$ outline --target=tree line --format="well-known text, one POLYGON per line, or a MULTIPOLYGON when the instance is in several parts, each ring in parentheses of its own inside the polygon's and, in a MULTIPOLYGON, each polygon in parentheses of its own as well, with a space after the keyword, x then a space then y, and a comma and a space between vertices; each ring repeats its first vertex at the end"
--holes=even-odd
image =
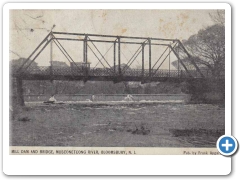
MULTIPOLYGON (((201 70, 209 70, 213 77, 217 77, 225 75, 225 10, 217 10, 217 13, 210 13, 209 15, 215 24, 200 30, 198 33, 191 36, 188 39, 183 41, 183 44, 187 51, 191 54, 192 58, 201 70)), ((176 47, 176 51, 180 54, 182 60, 189 68, 193 67, 192 64, 191 59, 189 59, 180 47, 176 47)), ((176 61, 172 62, 172 65, 177 68, 179 64, 177 59, 176 61)), ((182 69, 182 67, 179 68, 182 69)))

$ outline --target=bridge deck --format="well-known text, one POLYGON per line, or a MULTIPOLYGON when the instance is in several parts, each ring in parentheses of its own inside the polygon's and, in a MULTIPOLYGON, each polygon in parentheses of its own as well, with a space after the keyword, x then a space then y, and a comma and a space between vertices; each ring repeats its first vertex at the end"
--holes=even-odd
MULTIPOLYGON (((165 81, 167 80, 177 82, 186 80, 187 79, 202 79, 201 75, 195 70, 189 70, 190 76, 186 71, 182 70, 178 71, 179 70, 156 70, 152 69, 150 77, 149 74, 149 70, 135 69, 122 70, 121 74, 116 70, 114 73, 114 69, 103 68, 91 69, 83 69, 67 67, 59 67, 51 69, 50 67, 38 67, 30 68, 26 71, 21 74, 22 79, 29 80, 83 80, 106 81, 145 81, 143 80, 150 81, 165 81)), ((212 77, 209 71, 202 71, 207 79, 212 77)), ((14 76, 19 76, 19 74, 13 72, 17 71, 12 71, 14 76)))

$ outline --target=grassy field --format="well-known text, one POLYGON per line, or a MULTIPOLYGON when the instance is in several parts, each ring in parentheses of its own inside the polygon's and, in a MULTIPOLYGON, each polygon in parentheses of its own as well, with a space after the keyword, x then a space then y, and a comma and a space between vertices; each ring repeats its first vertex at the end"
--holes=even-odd
POLYGON ((217 105, 203 104, 143 104, 126 104, 122 105, 118 104, 107 105, 105 104, 57 104, 53 105, 33 104, 29 104, 25 107, 14 111, 10 120, 10 146, 51 146, 102 147, 166 147, 215 147, 216 140, 224 133, 224 122, 225 108, 217 105))

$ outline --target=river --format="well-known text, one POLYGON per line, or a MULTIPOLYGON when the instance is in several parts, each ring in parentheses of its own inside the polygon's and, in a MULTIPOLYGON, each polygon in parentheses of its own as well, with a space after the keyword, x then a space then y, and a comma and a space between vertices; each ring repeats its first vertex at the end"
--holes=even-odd
POLYGON ((17 146, 17 145, 26 146, 62 146, 93 147, 128 147, 126 146, 137 147, 215 147, 216 141, 224 132, 225 126, 225 111, 224 106, 208 104, 165 103, 158 102, 138 103, 127 103, 123 104, 113 103, 84 103, 76 104, 72 103, 62 104, 27 103, 25 107, 20 111, 16 112, 10 123, 11 128, 10 145, 17 146), (29 121, 21 121, 22 117, 28 117, 29 121))

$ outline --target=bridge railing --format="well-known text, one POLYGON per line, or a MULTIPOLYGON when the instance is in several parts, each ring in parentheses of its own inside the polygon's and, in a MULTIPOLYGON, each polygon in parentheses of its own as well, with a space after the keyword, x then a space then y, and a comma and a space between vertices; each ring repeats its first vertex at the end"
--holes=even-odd
POLYGON ((22 73, 25 75, 29 75, 27 74, 34 75, 49 75, 50 73, 50 67, 46 66, 39 66, 35 67, 30 67, 24 72, 22 73))
MULTIPOLYGON (((35 67, 30 67, 23 73, 25 76, 30 75, 45 75, 66 76, 104 76, 102 77, 111 76, 118 76, 119 74, 118 70, 115 71, 115 74, 113 69, 108 68, 104 68, 88 69, 79 67, 79 68, 73 67, 75 68, 67 67, 53 67, 51 70, 50 66, 37 66, 35 67)), ((162 77, 183 78, 190 78, 190 75, 184 70, 163 70, 165 69, 155 70, 153 68, 152 72, 151 77, 162 77)), ((121 76, 140 77, 149 77, 149 70, 145 69, 143 72, 142 69, 129 69, 123 72, 122 72, 121 76)), ((206 78, 213 78, 211 71, 206 69, 207 70, 201 70, 201 71, 206 78)), ((201 78, 201 75, 195 70, 188 70, 190 74, 191 74, 193 78, 201 78)), ((224 74, 222 74, 220 78, 224 78, 224 74)), ((15 70, 12 70, 14 75, 15 70)))

